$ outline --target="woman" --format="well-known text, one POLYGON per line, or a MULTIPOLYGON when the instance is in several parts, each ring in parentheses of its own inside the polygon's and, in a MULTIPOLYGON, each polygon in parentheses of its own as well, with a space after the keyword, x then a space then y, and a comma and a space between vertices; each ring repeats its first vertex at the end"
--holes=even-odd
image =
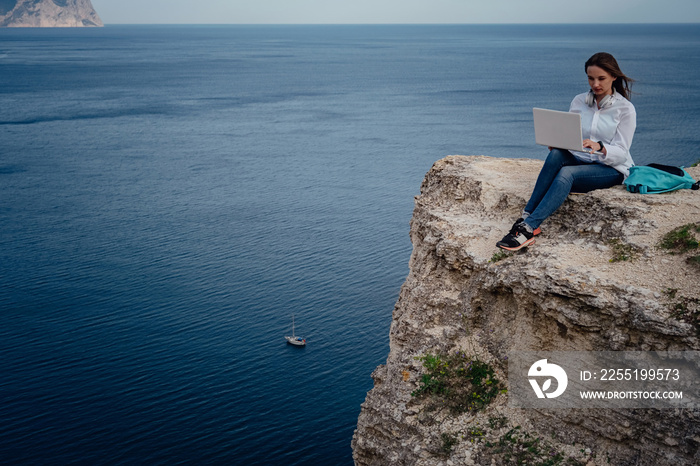
POLYGON ((636 126, 636 113, 634 107, 629 101, 631 79, 623 73, 614 57, 607 53, 596 53, 584 65, 591 91, 575 96, 568 111, 581 114, 583 147, 591 152, 578 152, 552 148, 537 179, 531 198, 525 207, 521 218, 516 221, 511 230, 496 246, 514 252, 535 242, 534 237, 540 233, 540 224, 554 212, 566 199, 570 192, 582 193, 610 187, 621 184, 628 175, 633 162, 629 152, 636 126), (604 155, 595 155, 594 151, 604 155))

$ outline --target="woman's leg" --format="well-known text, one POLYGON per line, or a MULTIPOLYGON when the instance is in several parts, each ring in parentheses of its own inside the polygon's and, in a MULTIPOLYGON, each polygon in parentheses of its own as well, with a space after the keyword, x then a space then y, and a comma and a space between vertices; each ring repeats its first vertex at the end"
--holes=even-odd
POLYGON ((569 151, 555 148, 551 150, 547 157, 538 177, 532 194, 524 210, 526 213, 530 214, 534 212, 548 191, 552 183, 561 169, 565 166, 576 165, 581 164, 569 151))
POLYGON ((560 205, 564 202, 571 191, 583 193, 598 189, 608 188, 622 183, 624 178, 622 174, 610 166, 597 163, 566 166, 561 168, 537 206, 524 221, 533 230, 540 226, 542 222, 558 209, 560 205))

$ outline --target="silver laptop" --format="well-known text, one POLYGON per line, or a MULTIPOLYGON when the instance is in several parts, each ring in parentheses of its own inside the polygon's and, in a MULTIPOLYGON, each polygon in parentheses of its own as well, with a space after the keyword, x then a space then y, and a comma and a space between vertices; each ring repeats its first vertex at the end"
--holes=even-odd
POLYGON ((581 115, 577 113, 566 112, 537 108, 533 108, 533 112, 535 131, 535 139, 537 144, 550 147, 597 154, 602 155, 602 152, 593 152, 590 148, 583 149, 582 142, 581 115))

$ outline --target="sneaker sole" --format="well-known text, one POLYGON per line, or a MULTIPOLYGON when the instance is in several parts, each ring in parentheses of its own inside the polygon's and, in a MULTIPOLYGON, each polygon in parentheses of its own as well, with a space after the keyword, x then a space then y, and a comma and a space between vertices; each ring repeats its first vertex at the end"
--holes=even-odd
POLYGON ((522 244, 516 247, 508 247, 497 243, 497 247, 498 247, 505 250, 512 251, 517 251, 521 249, 529 246, 535 243, 535 241, 534 237, 526 241, 522 244))

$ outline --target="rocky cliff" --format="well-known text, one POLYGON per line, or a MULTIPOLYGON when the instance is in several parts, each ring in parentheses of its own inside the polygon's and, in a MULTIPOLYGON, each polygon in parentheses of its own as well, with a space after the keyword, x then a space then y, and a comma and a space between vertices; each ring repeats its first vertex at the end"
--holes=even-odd
MULTIPOLYGON (((485 363, 494 370, 493 380, 507 381, 507 355, 514 351, 642 351, 700 350, 698 249, 687 252, 658 246, 670 231, 700 220, 700 192, 686 190, 664 195, 630 194, 621 187, 570 196, 563 206, 542 226, 543 232, 534 246, 514 254, 498 254, 495 245, 522 211, 543 162, 533 160, 451 156, 436 162, 422 184, 409 230, 413 246, 409 273, 393 312, 388 360, 373 372, 374 386, 363 403, 352 445, 357 465, 521 464, 640 465, 687 465, 700 463, 700 411, 693 409, 526 409, 509 407, 508 394, 501 391, 480 409, 450 410, 446 399, 417 396, 428 368, 425 356, 459 354, 485 363)), ((695 223, 690 234, 700 238, 700 223, 695 223)), ((697 179, 700 169, 691 167, 688 171, 697 179)))
POLYGON ((90 0, 0 0, 0 27, 102 27, 103 23, 94 9, 90 0))

